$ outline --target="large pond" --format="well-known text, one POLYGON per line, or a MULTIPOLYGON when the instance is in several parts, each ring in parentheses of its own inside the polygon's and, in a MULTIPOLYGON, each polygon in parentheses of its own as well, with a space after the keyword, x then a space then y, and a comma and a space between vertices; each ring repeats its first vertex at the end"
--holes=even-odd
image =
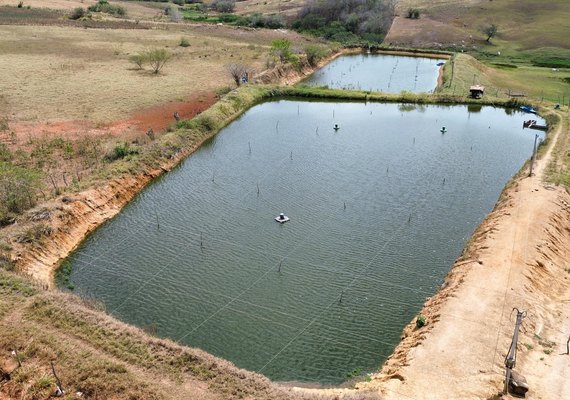
POLYGON ((426 298, 435 292, 471 234, 493 206, 506 182, 532 153, 534 134, 521 128, 525 115, 488 107, 346 103, 281 100, 256 105, 171 172, 149 186, 113 220, 94 232, 69 259, 73 267, 71 278, 76 291, 102 300, 113 315, 141 327, 154 327, 159 334, 202 349, 280 381, 302 381, 337 384, 355 373, 375 371, 396 346, 403 327, 415 316, 426 298), (292 220, 282 225, 273 220, 282 211, 292 220))
POLYGON ((339 89, 373 91, 381 91, 391 93, 399 93, 403 91, 418 92, 433 92, 436 87, 440 68, 437 64, 443 62, 443 60, 421 57, 399 56, 380 54, 363 54, 344 55, 336 59, 304 80, 303 84, 314 86, 326 86, 339 89))

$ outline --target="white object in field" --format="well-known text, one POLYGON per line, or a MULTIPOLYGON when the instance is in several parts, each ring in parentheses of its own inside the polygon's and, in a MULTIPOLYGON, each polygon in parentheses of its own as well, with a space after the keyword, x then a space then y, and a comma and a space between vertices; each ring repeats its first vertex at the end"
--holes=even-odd
POLYGON ((284 223, 289 221, 290 219, 290 218, 286 216, 282 213, 280 213, 280 215, 276 217, 275 216, 275 221, 279 222, 280 223, 284 223))

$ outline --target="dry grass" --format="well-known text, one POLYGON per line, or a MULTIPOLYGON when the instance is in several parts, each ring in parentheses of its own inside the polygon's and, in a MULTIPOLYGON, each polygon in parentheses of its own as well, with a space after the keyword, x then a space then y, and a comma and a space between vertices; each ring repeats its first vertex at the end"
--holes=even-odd
POLYGON ((421 19, 412 21, 403 19, 389 35, 389 40, 404 44, 419 41, 426 45, 437 43, 448 45, 454 44, 458 47, 465 45, 466 50, 472 50, 472 45, 476 45, 479 50, 496 52, 501 51, 532 49, 546 47, 568 48, 567 34, 568 30, 567 22, 570 18, 570 9, 566 0, 547 0, 543 1, 527 0, 503 0, 499 1, 473 0, 459 2, 450 0, 401 0, 398 5, 399 15, 404 16, 407 8, 414 7, 421 10, 421 19), (493 23, 499 26, 500 37, 492 40, 493 46, 483 44, 485 37, 480 31, 481 26, 493 23), (424 32, 423 37, 417 37, 417 31, 424 32))
MULTIPOLYGON (((164 8, 164 3, 153 2, 123 1, 111 0, 112 4, 122 6, 126 11, 126 17, 133 19, 142 19, 146 20, 155 18, 160 10, 164 8)), ((68 12, 78 7, 86 8, 97 3, 97 0, 24 0, 24 7, 30 6, 32 8, 46 8, 54 10, 60 10, 68 12)), ((0 0, 0 6, 15 6, 18 4, 19 0, 0 0)))
POLYGON ((0 69, 7 72, 0 75, 0 89, 5 101, 0 113, 18 121, 73 120, 84 119, 96 122, 108 122, 124 118, 134 111, 174 99, 183 99, 191 92, 213 91, 223 86, 228 86, 233 83, 224 70, 225 63, 240 62, 262 68, 265 49, 253 46, 237 38, 230 38, 213 30, 209 35, 189 29, 124 30, 86 30, 64 27, 1 26, 0 31, 0 45, 3 55, 0 61, 0 69), (170 48, 175 56, 157 77, 147 70, 140 71, 128 62, 128 56, 149 47, 170 48), (178 47, 181 35, 187 37, 192 46, 185 48, 178 47))
POLYGON ((245 0, 243 1, 236 2, 236 13, 241 14, 261 13, 262 14, 279 14, 287 18, 295 17, 305 4, 307 0, 266 0, 262 1, 258 0, 245 0))

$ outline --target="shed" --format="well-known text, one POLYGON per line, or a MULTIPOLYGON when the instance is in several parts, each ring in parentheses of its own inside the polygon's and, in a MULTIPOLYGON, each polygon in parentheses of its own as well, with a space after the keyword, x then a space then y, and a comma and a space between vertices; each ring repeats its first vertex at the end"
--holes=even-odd
POLYGON ((484 93, 485 87, 480 85, 475 85, 470 87, 470 96, 477 99, 482 97, 484 93))

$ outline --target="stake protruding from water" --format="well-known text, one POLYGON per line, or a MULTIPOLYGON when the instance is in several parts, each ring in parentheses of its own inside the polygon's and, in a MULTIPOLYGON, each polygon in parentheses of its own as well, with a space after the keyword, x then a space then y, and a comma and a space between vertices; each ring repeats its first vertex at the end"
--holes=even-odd
POLYGON ((203 234, 204 233, 200 232, 200 248, 202 249, 204 248, 203 241, 203 234))
POLYGON ((345 211, 346 209, 346 202, 344 202, 343 207, 345 211))
POLYGON ((342 304, 343 297, 344 293, 344 289, 343 291, 341 291, 340 297, 338 303, 341 304, 342 304))
POLYGON ((257 183, 257 195, 259 198, 260 192, 259 183, 257 183))
POLYGON ((249 153, 250 155, 252 152, 251 143, 248 141, 249 153))
POLYGON ((278 267, 278 271, 280 274, 282 265, 282 260, 281 260, 278 267))

